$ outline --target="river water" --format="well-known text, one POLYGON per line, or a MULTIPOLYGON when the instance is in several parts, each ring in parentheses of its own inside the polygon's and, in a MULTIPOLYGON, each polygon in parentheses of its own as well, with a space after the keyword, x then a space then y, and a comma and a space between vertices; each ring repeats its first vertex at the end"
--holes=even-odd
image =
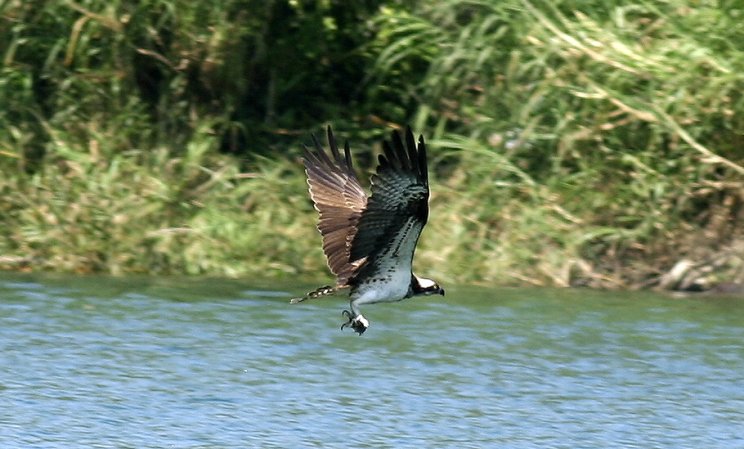
POLYGON ((35 276, 0 274, 0 448, 659 448, 744 448, 744 298, 712 297, 677 298, 646 293, 613 293, 579 290, 488 289, 447 286, 447 295, 365 307, 364 311, 372 326, 363 336, 339 329, 345 301, 326 299, 290 306, 287 299, 314 286, 279 283, 271 286, 226 280, 35 276))

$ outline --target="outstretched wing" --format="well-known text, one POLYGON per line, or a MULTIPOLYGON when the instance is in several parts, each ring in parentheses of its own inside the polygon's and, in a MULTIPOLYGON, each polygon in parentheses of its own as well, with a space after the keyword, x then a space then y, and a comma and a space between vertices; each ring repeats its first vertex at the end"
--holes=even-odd
POLYGON ((350 256, 351 260, 369 258, 368 262, 375 261, 380 256, 396 257, 410 265, 419 236, 428 218, 428 202, 429 192, 426 147, 422 136, 416 145, 411 129, 407 127, 405 134, 405 144, 398 131, 393 131, 391 140, 384 142, 384 154, 379 155, 379 164, 375 173, 372 177, 372 193, 358 223, 358 230, 352 242, 350 256))
POLYGON ((357 231, 357 225, 367 204, 367 196, 359 183, 353 169, 348 142, 344 145, 344 156, 340 153, 330 125, 327 130, 332 159, 328 155, 313 135, 314 148, 305 147, 303 162, 305 166, 310 195, 320 216, 318 226, 323 242, 323 250, 328 260, 328 266, 337 277, 337 285, 345 285, 354 272, 358 264, 352 264, 356 259, 350 257, 351 245, 357 231))

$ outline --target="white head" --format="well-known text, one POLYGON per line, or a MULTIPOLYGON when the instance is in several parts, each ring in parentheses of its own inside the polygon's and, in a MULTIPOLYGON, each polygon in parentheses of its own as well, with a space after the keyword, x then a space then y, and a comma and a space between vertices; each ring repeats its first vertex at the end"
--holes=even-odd
POLYGON ((414 295, 430 295, 437 294, 444 295, 445 291, 434 281, 430 279, 424 278, 413 275, 413 282, 412 286, 414 295))

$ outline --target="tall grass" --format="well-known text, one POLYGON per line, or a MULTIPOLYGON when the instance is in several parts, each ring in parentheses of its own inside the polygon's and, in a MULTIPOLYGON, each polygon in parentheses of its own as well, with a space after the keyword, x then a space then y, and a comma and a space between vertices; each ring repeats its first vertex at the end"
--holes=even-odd
POLYGON ((216 3, 161 0, 140 3, 93 0, 77 2, 11 1, 0 3, 0 106, 0 194, 0 267, 90 272, 204 273, 231 276, 257 274, 272 276, 320 271, 324 263, 314 234, 312 211, 304 191, 297 136, 306 136, 305 127, 326 109, 343 110, 325 99, 355 81, 343 77, 362 65, 331 72, 331 64, 314 64, 322 54, 353 62, 358 56, 339 47, 341 41, 356 47, 352 29, 339 28, 338 22, 363 22, 365 10, 374 10, 374 2, 341 8, 331 3, 290 3, 283 1, 231 0, 216 3), (301 35, 307 45, 293 53, 294 41, 301 35), (337 80, 323 85, 317 81, 328 73, 337 80), (293 70, 294 65, 305 61, 306 70, 293 70))
MULTIPOLYGON (((313 223, 310 211, 299 194, 305 188, 299 176, 288 176, 286 162, 263 161, 254 172, 240 172, 233 157, 218 156, 214 150, 215 140, 199 132, 188 145, 183 156, 173 157, 165 148, 117 153, 111 152, 105 134, 90 142, 88 153, 73 152, 48 158, 42 169, 28 177, 3 179, 0 187, 3 197, 3 237, 0 241, 0 253, 7 255, 0 263, 21 268, 84 272, 172 274, 176 273, 220 275, 224 276, 257 275, 267 269, 275 275, 297 273, 312 265, 311 252, 298 254, 290 242, 311 231, 313 223), (292 208, 305 209, 304 217, 292 208)), ((323 264, 318 256, 315 270, 323 264)))
POLYGON ((423 273, 444 281, 547 285, 637 286, 672 285, 682 287, 725 280, 744 281, 744 137, 744 52, 737 43, 744 39, 738 8, 676 1, 549 2, 540 0, 396 1, 349 2, 228 0, 216 3, 156 0, 151 2, 24 2, 12 0, 0 4, 0 134, 0 267, 118 273, 182 273, 233 276, 322 275, 324 264, 299 160, 300 141, 329 121, 341 136, 350 136, 362 169, 372 169, 371 145, 387 133, 386 128, 410 121, 432 146, 432 212, 415 263, 423 273), (683 260, 691 268, 673 283, 665 276, 683 260))
MULTIPOLYGON (((458 244, 426 252, 429 266, 444 267, 443 273, 460 279, 552 285, 647 285, 686 256, 700 262, 722 253, 736 252, 731 272, 741 280, 741 253, 733 249, 740 239, 744 196, 743 106, 744 54, 734 43, 744 37, 735 8, 688 7, 686 2, 615 2, 445 1, 422 5, 418 15, 393 10, 382 16, 384 44, 377 65, 377 82, 386 83, 392 67, 426 66, 409 93, 421 102, 415 117, 418 128, 434 129, 445 189, 435 194, 432 232, 458 244)), ((442 246, 434 237, 432 247, 442 246)))

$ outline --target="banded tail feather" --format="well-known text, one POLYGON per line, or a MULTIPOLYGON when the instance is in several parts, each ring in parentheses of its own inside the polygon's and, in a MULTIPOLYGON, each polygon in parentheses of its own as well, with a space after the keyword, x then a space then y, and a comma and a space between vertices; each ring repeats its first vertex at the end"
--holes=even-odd
POLYGON ((304 296, 291 299, 289 304, 295 304, 311 299, 315 299, 327 296, 331 296, 337 292, 337 289, 328 285, 318 288, 305 294, 304 296))

